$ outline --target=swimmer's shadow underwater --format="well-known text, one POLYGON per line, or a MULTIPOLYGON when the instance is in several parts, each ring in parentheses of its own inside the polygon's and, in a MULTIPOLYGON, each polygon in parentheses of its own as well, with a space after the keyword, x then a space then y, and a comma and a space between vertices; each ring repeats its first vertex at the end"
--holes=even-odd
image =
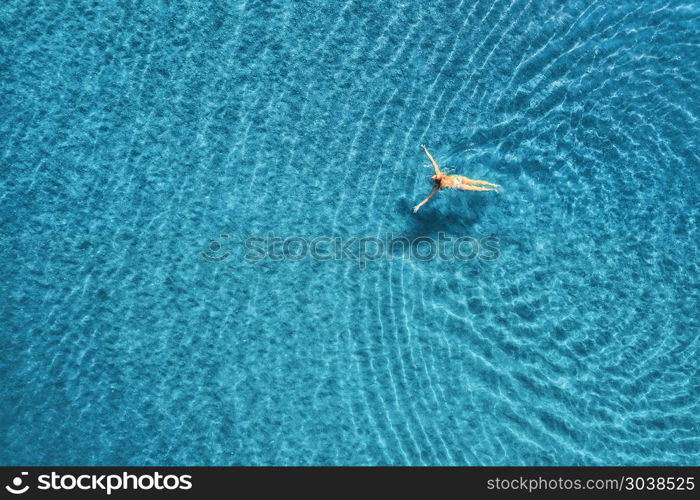
MULTIPOLYGON (((449 237, 456 238, 473 234, 473 227, 480 222, 484 212, 492 201, 483 197, 476 197, 468 199, 463 198, 456 200, 456 193, 444 193, 449 200, 444 200, 449 204, 449 208, 436 203, 428 209, 415 214, 410 217, 411 224, 405 233, 397 236, 402 236, 412 240, 419 237, 437 238, 440 232, 449 237)), ((404 215, 412 209, 411 201, 404 197, 397 202, 397 213, 404 215)))

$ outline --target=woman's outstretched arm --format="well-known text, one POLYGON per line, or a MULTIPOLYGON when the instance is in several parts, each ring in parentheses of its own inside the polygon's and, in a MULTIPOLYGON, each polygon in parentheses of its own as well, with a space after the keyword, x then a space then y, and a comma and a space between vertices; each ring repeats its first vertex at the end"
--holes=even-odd
POLYGON ((433 166, 435 174, 435 175, 439 175, 442 173, 441 172, 437 163, 428 151, 425 145, 420 145, 421 148, 427 156, 431 162, 433 166))
POLYGON ((432 197, 439 189, 439 186, 435 185, 437 186, 434 186, 431 192, 426 198, 413 208, 413 213, 416 213, 420 208, 422 206, 428 202, 432 197))

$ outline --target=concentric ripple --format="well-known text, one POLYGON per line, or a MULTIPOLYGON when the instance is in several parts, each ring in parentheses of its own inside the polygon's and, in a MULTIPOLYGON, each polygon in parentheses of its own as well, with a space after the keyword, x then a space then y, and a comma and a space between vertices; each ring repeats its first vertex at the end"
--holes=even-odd
POLYGON ((481 0, 409 2, 150 2, 146 8, 115 2, 11 2, 0 5, 0 124, 3 324, 0 463, 7 464, 565 464, 697 464, 700 458, 699 281, 698 276, 700 5, 696 2, 481 0), (362 267, 352 260, 246 261, 244 239, 270 233, 280 236, 315 236, 498 237, 500 254, 495 261, 378 259, 362 267), (409 209, 430 191, 420 144, 426 142, 439 162, 469 176, 503 184, 501 193, 441 193, 415 217, 409 209), (219 263, 205 261, 201 255, 213 238, 229 256, 219 263))

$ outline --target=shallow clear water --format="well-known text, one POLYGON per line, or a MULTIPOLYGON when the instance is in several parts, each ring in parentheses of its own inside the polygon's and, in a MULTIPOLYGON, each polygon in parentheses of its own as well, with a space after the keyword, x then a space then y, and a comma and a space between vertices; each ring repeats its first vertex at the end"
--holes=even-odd
POLYGON ((0 6, 0 109, 2 296, 0 464, 697 464, 700 458, 699 293, 698 267, 700 4, 695 1, 600 1, 290 2, 162 2, 136 9, 123 2, 12 2, 0 6), (281 237, 356 236, 498 237, 498 259, 461 261, 384 258, 362 264, 352 260, 246 261, 244 238, 271 232, 281 237), (431 190, 420 143, 426 143, 440 163, 470 177, 504 185, 500 193, 441 192, 415 216, 410 209, 431 190))

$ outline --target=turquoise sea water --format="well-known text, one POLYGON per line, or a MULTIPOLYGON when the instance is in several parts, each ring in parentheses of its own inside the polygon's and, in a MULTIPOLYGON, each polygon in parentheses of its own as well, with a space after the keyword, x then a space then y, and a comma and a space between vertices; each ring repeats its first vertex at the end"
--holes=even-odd
POLYGON ((0 464, 543 464, 696 464, 700 463, 699 284, 698 274, 700 5, 697 1, 565 1, 507 0, 332 2, 253 1, 213 2, 40 2, 11 0, 0 5, 0 201, 1 233, 0 464), (244 239, 272 232, 281 237, 448 237, 498 238, 498 258, 469 260, 381 258, 359 266, 354 260, 247 261, 244 239), (500 193, 441 192, 415 216, 410 208, 431 191, 420 143, 426 143, 441 164, 467 176, 502 184, 500 193))

